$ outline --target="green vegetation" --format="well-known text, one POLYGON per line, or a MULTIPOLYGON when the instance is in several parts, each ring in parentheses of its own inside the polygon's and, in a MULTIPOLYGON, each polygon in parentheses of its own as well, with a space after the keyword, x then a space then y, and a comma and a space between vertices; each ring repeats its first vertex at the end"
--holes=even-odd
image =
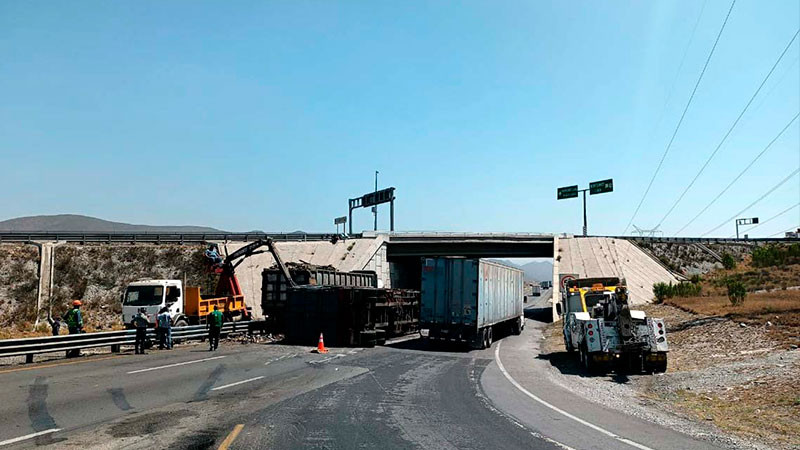
POLYGON ((762 267, 781 266, 791 264, 800 264, 800 244, 795 243, 788 245, 780 245, 772 244, 761 247, 755 248, 752 253, 752 265, 756 267, 762 267))
POLYGON ((660 282, 653 285, 653 292, 656 299, 657 303, 662 303, 664 300, 675 297, 691 297, 700 296, 703 287, 699 284, 694 282, 673 284, 660 282))
POLYGON ((722 263, 724 268, 728 270, 733 270, 736 266, 736 262, 734 258, 731 254, 726 252, 722 256, 722 263))
POLYGON ((744 301, 747 293, 746 289, 744 285, 741 281, 737 279, 729 278, 726 283, 727 287, 727 295, 732 305, 736 306, 742 304, 744 301))

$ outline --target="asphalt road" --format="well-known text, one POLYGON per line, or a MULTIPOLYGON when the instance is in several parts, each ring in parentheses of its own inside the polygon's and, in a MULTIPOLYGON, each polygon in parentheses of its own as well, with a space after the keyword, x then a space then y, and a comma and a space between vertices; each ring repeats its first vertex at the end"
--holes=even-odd
POLYGON ((223 343, 218 352, 208 353, 202 345, 140 355, 127 354, 5 369, 0 370, 4 388, 0 396, 0 448, 47 446, 66 448, 226 448, 242 449, 337 448, 442 448, 554 449, 559 448, 638 449, 710 448, 707 444, 667 429, 601 407, 547 383, 541 372, 549 362, 537 358, 537 323, 530 320, 522 336, 508 336, 485 351, 467 351, 456 348, 424 348, 418 339, 372 349, 333 349, 327 356, 310 353, 311 348, 268 344, 223 343))

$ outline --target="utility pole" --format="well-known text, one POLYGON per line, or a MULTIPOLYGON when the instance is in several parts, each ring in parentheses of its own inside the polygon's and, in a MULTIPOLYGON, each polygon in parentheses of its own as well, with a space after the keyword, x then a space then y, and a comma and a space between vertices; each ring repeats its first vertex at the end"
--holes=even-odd
MULTIPOLYGON (((377 231, 378 219, 378 209, 377 204, 373 206, 374 222, 374 231, 377 231)), ((374 191, 377 199, 378 183, 378 177, 379 171, 375 170, 375 184, 374 191)))

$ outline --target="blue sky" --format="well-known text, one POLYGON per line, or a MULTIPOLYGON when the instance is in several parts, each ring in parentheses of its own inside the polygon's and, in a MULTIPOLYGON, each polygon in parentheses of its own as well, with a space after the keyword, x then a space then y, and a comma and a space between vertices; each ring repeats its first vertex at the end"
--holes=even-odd
MULTIPOLYGON (((257 1, 7 2, 0 2, 0 160, 5 168, 0 219, 36 214, 77 213, 133 223, 206 225, 229 230, 333 230, 332 218, 347 213, 347 199, 372 190, 374 170, 380 170, 380 185, 397 187, 396 225, 401 230, 580 232, 582 218, 579 199, 556 201, 556 187, 614 177, 615 193, 589 197, 589 232, 595 234, 619 234, 624 230, 668 142, 728 9, 729 1, 475 2, 257 1)), ((739 0, 663 167, 633 224, 653 227, 709 156, 800 25, 800 4, 795 0, 739 0)), ((672 236, 736 175, 800 110, 800 47, 796 40, 746 114, 692 189, 660 228, 672 236)), ((797 121, 737 183, 682 234, 700 236, 745 207, 800 165, 800 125, 797 121)), ((766 219, 800 202, 800 176, 796 176, 743 215, 766 219)), ((754 235, 769 235, 800 224, 800 207, 755 230, 754 235)), ((354 212, 355 230, 372 229, 371 214, 366 210, 354 212)), ((380 228, 388 228, 388 207, 381 207, 380 228)), ((732 235, 733 222, 712 234, 732 235)))

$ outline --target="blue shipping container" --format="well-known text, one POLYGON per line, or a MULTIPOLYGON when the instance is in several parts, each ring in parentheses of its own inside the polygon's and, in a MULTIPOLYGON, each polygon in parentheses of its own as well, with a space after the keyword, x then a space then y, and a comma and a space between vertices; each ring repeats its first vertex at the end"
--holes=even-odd
POLYGON ((420 323, 420 328, 427 331, 428 338, 451 340, 472 343, 475 347, 484 348, 491 344, 494 330, 500 327, 508 327, 512 333, 518 334, 524 325, 523 308, 523 272, 518 269, 487 260, 441 257, 439 258, 425 258, 422 265, 422 281, 420 323))

